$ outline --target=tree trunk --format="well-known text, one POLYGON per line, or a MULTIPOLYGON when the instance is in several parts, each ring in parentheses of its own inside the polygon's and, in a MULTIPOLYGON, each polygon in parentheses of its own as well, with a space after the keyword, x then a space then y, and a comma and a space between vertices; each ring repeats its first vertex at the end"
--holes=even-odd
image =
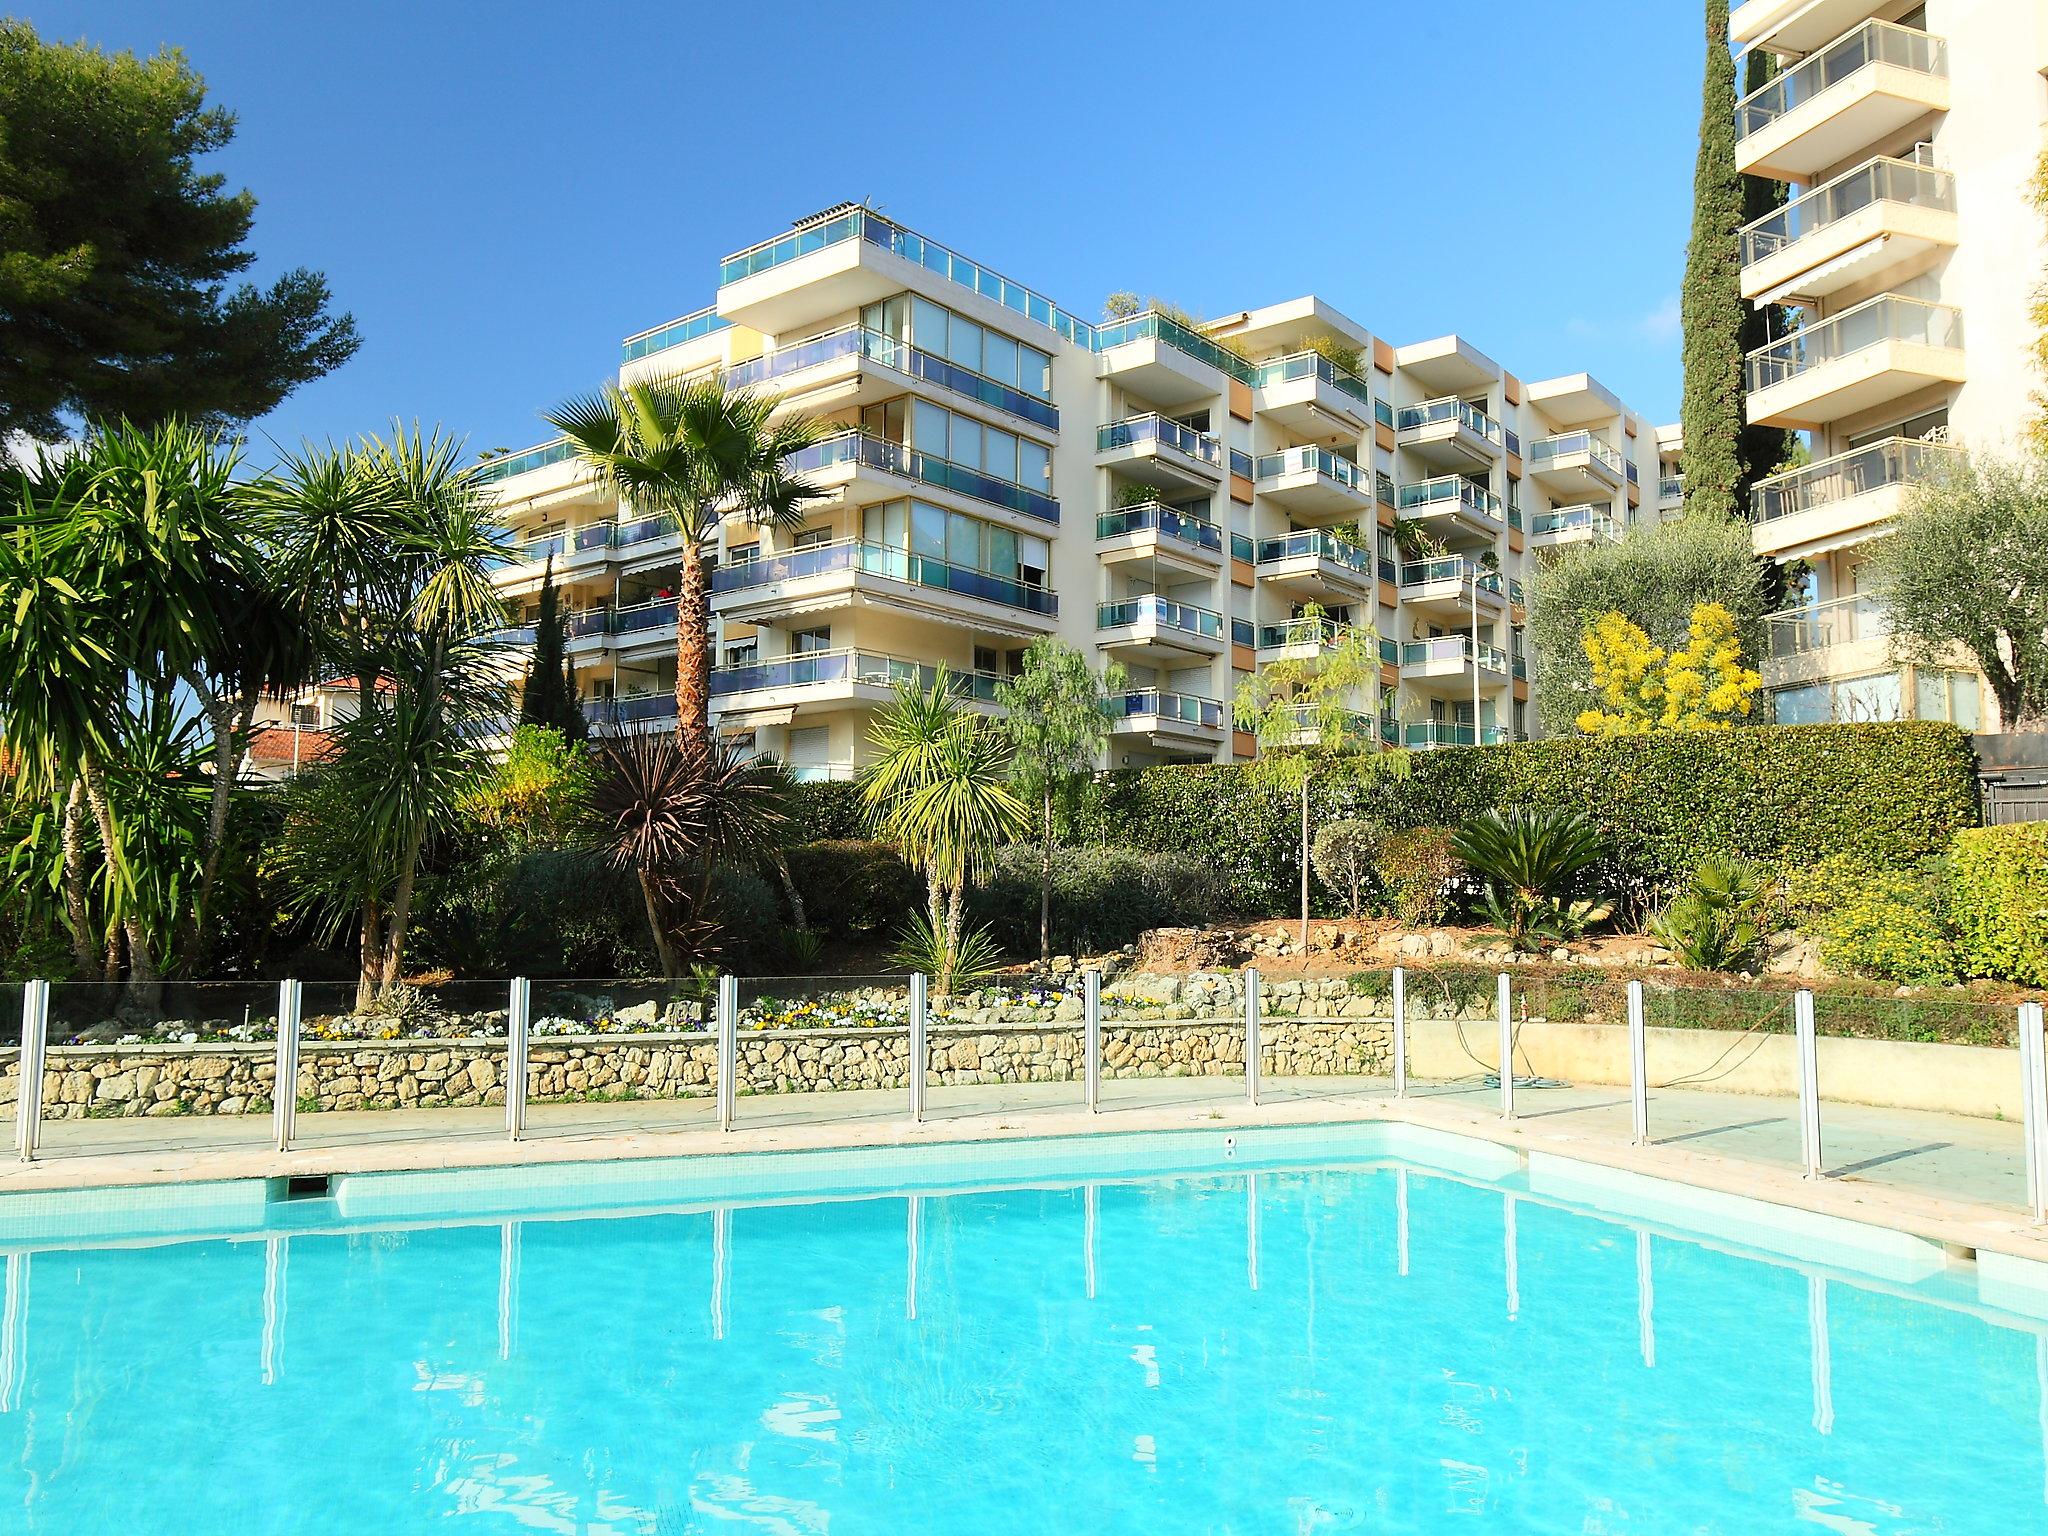
MULTIPOLYGON (((160 976, 147 934, 138 916, 131 912, 121 917, 119 925, 126 940, 128 977, 124 1000, 148 1008, 155 1008, 160 976)), ((117 910, 131 903, 130 881, 121 863, 114 858, 118 844, 103 772, 96 759, 88 755, 82 760, 81 769, 88 804, 95 819, 108 860, 114 864, 114 883, 118 894, 114 904, 117 910)))
POLYGON ((358 1012, 366 1011, 375 1000, 381 975, 381 928, 379 906, 374 898, 366 898, 362 907, 359 929, 359 975, 355 1007, 358 1012))
POLYGON ((96 952, 85 888, 83 857, 85 804, 83 780, 73 777, 64 799, 60 836, 62 864, 61 878, 76 979, 83 981, 105 978, 101 956, 96 952))
POLYGON ((1041 951, 1041 967, 1049 969, 1051 957, 1050 932, 1050 899, 1054 845, 1052 823, 1052 791, 1048 780, 1043 802, 1044 822, 1042 849, 1040 931, 1041 951))
POLYGON ((678 742, 696 752, 704 752, 709 746, 708 701, 709 643, 708 632, 708 579, 703 550, 697 539, 686 537, 682 550, 677 602, 677 666, 675 690, 678 742))
POLYGON ((256 705, 253 697, 243 702, 238 721, 226 698, 217 696, 209 699, 206 712, 214 735, 214 780, 210 795, 208 827, 200 880, 196 896, 178 926, 170 954, 180 978, 190 977, 199 957, 198 940, 221 863, 233 789, 236 783, 239 765, 234 744, 246 735, 256 705))
POLYGON ((958 962, 964 911, 964 896, 965 880, 952 884, 948 893, 944 949, 944 967, 937 992, 941 998, 950 998, 958 962))
POLYGON ((778 853, 773 861, 791 911, 793 924, 798 930, 807 930, 808 924, 801 893, 793 879, 792 873, 785 857, 778 853))
POLYGON ((382 962, 380 966, 380 986, 387 990, 399 981, 411 904, 416 884, 417 869, 424 833, 415 829, 408 841, 406 854, 385 926, 382 962))
POLYGON ((1301 781, 1300 808, 1301 949, 1306 956, 1309 944, 1310 897, 1309 782, 1309 774, 1304 770, 1301 781))
POLYGON ((664 980, 675 980, 677 975, 676 956, 661 916, 659 896, 656 879, 650 870, 642 869, 638 874, 646 914, 664 980))

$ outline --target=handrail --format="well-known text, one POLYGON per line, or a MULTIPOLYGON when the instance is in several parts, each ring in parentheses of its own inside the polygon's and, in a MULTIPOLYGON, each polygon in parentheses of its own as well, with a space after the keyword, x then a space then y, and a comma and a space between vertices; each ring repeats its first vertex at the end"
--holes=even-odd
POLYGON ((1126 719, 1149 715, 1212 729, 1221 729, 1224 723, 1222 702, 1213 699, 1154 688, 1131 690, 1104 700, 1103 708, 1114 717, 1126 719))
POLYGON ((1952 212, 1956 207, 1953 174, 1921 163, 1886 157, 1876 157, 1791 199, 1781 207, 1745 226, 1741 232, 1744 266, 1754 265, 1814 233, 1880 202, 1894 202, 1952 212))
POLYGON ((783 581, 847 571, 935 588, 1036 613, 1055 616, 1059 611, 1057 593, 1039 586, 864 539, 848 538, 777 553, 713 569, 712 592, 717 595, 783 581))
POLYGON ((1097 629, 1132 626, 1149 615, 1157 622, 1171 628, 1213 639, 1222 637, 1222 615, 1213 610, 1164 598, 1156 594, 1145 594, 1137 597, 1100 603, 1097 609, 1097 629))
POLYGON ((1146 441, 1162 443, 1204 463, 1220 467, 1222 455, 1220 439, 1155 412, 1147 412, 1098 426, 1097 452, 1127 447, 1146 441))
POLYGON ((1421 641, 1405 642, 1401 647, 1401 663, 1404 667, 1451 660, 1472 664, 1476 655, 1479 666, 1506 674, 1510 670, 1508 654, 1497 646, 1485 643, 1475 646, 1470 635, 1447 635, 1421 641))
POLYGON ((1331 561, 1368 575, 1372 571, 1373 558, 1370 550, 1327 529, 1295 530, 1287 535, 1260 540, 1257 547, 1257 564, 1266 565, 1309 556, 1331 561))
POLYGON ((1148 529, 1204 549, 1221 552, 1223 531, 1217 524, 1155 501, 1150 501, 1123 507, 1097 515, 1097 539, 1109 539, 1148 529))
POLYGON ((1894 436, 1760 481, 1752 488, 1751 509, 1753 521, 1769 521, 1894 486, 1928 480, 1959 461, 1959 450, 1947 443, 1894 436))
POLYGON ((1534 441, 1529 445, 1528 458, 1532 470, 1538 464, 1581 453, 1587 454, 1602 464, 1618 477, 1625 476, 1625 465, 1621 453, 1585 428, 1569 432, 1554 434, 1534 441))
POLYGON ((1060 521, 1060 505, 1055 498, 1020 484, 854 428, 831 436, 784 458, 784 468, 800 474, 852 462, 910 478, 1053 523, 1060 521))
MULTIPOLYGON (((935 664, 852 647, 792 653, 712 670, 708 691, 712 697, 771 689, 844 682, 859 684, 928 688, 934 685, 941 668, 935 664)), ((1003 678, 993 673, 944 668, 950 691, 962 696, 993 701, 1003 678)))
POLYGON ((632 362, 659 351, 674 347, 730 326, 731 322, 718 313, 714 304, 627 337, 621 342, 621 362, 632 362))
POLYGON ((1532 536, 1588 529, 1606 538, 1619 540, 1621 530, 1612 515, 1612 508, 1606 504, 1589 503, 1555 508, 1534 514, 1529 531, 1532 536))
POLYGON ((1154 309, 1092 328, 1091 349, 1101 353, 1138 340, 1158 340, 1248 385, 1254 384, 1256 370, 1253 364, 1169 316, 1154 309))
POLYGON ((1374 403, 1367 383, 1355 373, 1340 367, 1317 351, 1295 352, 1257 365, 1254 387, 1261 388, 1311 377, 1330 384, 1370 408, 1374 403))
POLYGON ((1350 633, 1352 627, 1326 616, 1313 619, 1298 617, 1279 624, 1260 626, 1257 632, 1256 645, 1258 649, 1271 649, 1313 644, 1320 648, 1334 646, 1350 633))
POLYGON ((1366 471, 1357 463, 1316 446, 1303 446, 1258 456, 1255 462, 1255 479, 1264 480, 1301 472, 1310 472, 1335 480, 1353 490, 1361 490, 1360 477, 1366 471))
POLYGON ((1398 414, 1398 431, 1407 432, 1448 421, 1456 420, 1488 442, 1498 445, 1503 444, 1503 429, 1499 422, 1481 409, 1454 396, 1445 396, 1402 408, 1398 414))
POLYGON ((845 358, 858 356, 915 379, 930 382, 962 396, 1056 430, 1059 418, 1058 409, 1048 400, 968 368, 858 322, 784 346, 731 366, 722 375, 727 389, 745 389, 845 358))
POLYGON ((1455 502, 1496 521, 1502 520, 1502 502, 1496 493, 1462 475, 1450 474, 1419 482, 1404 483, 1400 488, 1400 510, 1405 511, 1446 502, 1455 502))
POLYGON ((1736 104, 1737 136, 1748 137, 1864 69, 1881 63, 1936 77, 1947 75, 1946 40, 1923 31, 1873 19, 1851 30, 1817 53, 1806 58, 1736 104))
POLYGON ((1747 359, 1748 387, 1755 392, 1789 380, 1815 368, 1893 340, 1938 348, 1962 348, 1962 316, 1956 308, 1885 293, 1802 328, 1749 354, 1747 359))

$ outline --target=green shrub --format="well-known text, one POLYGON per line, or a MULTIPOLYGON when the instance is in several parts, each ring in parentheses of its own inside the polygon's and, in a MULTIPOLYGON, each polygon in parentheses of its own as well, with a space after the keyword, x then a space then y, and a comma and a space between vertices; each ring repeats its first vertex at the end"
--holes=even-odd
POLYGON ((1374 870, 1382 839, 1381 829, 1364 820, 1348 818, 1328 822, 1315 832, 1311 848, 1311 864, 1315 874, 1332 896, 1343 903, 1347 917, 1358 918, 1374 882, 1374 870))
POLYGON ((651 964, 642 899, 633 876, 613 869, 602 857, 573 848, 485 852, 423 881, 413 927, 411 960, 426 968, 445 968, 469 976, 602 977, 645 974, 651 964))
MULTIPOLYGON (((1176 854, 1141 854, 1126 848, 1066 848, 1055 849, 1051 909, 1053 948, 1062 953, 1098 952, 1131 943, 1146 929, 1167 926, 1195 926, 1209 922, 1222 912, 1219 882, 1203 862, 1176 854)), ((1012 954, 1035 955, 1038 948, 1041 851, 1027 846, 1002 849, 989 881, 969 894, 969 907, 976 921, 987 924, 998 942, 1012 954)))
POLYGON ((923 881, 887 843, 847 839, 815 842, 792 848, 786 855, 793 883, 803 900, 806 925, 827 937, 856 940, 897 932, 912 913, 922 908, 926 897, 923 881))
POLYGON ((721 868, 713 872, 709 893, 709 914, 717 929, 712 939, 720 967, 741 974, 762 974, 782 964, 784 926, 779 895, 767 879, 749 870, 721 868))
POLYGON ((1443 828, 1414 828, 1385 838, 1375 868, 1397 920, 1409 927, 1431 926, 1443 921, 1450 909, 1454 892, 1453 883, 1464 866, 1452 848, 1453 833, 1443 828))
POLYGON ((867 810, 861 802, 859 785, 848 781, 822 780, 794 784, 789 790, 789 815, 797 836, 809 841, 843 841, 867 839, 873 835, 873 823, 867 810))
POLYGON ((1940 873, 1887 871, 1873 874, 1822 923, 1822 959, 1833 971, 1916 985, 1936 985, 1954 982, 1960 975, 1959 959, 1943 909, 1944 882, 1940 873))
POLYGON ((1588 874, 1608 856, 1608 843, 1599 828, 1582 814, 1562 809, 1515 808, 1504 812, 1487 812, 1470 820, 1453 838, 1452 850, 1483 883, 1482 908, 1489 921, 1503 932, 1514 950, 1527 952, 1551 941, 1574 939, 1610 912, 1609 904, 1588 897, 1588 874))
POLYGON ((2048 986, 2048 823, 2028 823, 1968 830, 1958 834, 1952 856, 1949 910, 1964 968, 1972 975, 1998 978, 2035 986, 2048 986))
POLYGON ((1755 957, 1760 935, 1757 920, 1764 884, 1752 868, 1732 859, 1710 858, 1701 864, 1688 887, 1655 916, 1650 925, 1651 935, 1691 970, 1733 971, 1744 967, 1755 957))

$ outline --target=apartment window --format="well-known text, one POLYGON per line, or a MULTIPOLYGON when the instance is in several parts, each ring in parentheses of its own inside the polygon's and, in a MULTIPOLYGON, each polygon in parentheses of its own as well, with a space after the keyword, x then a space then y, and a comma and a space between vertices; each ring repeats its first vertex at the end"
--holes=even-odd
POLYGON ((909 445, 915 449, 1031 489, 1050 490, 1050 450, 1044 445, 958 415, 922 399, 911 401, 909 445))
POLYGON ((793 653, 804 654, 825 651, 831 648, 831 630, 828 626, 790 632, 790 648, 793 653))
POLYGON ((1945 435, 1948 425, 1947 408, 1943 407, 1875 430, 1854 435, 1848 439, 1848 448, 1852 450, 1894 438, 1921 440, 1938 435, 1945 435))
POLYGON ((1966 731, 1976 732, 1980 724, 1980 699, 1978 678, 1973 673, 1919 669, 1915 675, 1915 716, 1922 720, 1946 720, 1966 731))
POLYGON ((921 296, 905 294, 863 308, 862 325, 1041 399, 1050 399, 1050 355, 1010 336, 985 327, 921 296))
POLYGON ((727 564, 737 565, 754 561, 759 557, 759 544, 758 542, 730 547, 727 551, 725 558, 727 564))
POLYGON ((797 550, 802 550, 816 547, 831 542, 833 535, 829 527, 806 528, 796 536, 792 547, 797 550))
POLYGON ((319 710, 317 704, 293 704, 291 708, 291 724, 303 727, 317 727, 319 723, 319 710))
POLYGON ((724 665, 729 668, 752 666, 758 658, 758 642, 753 639, 726 646, 724 653, 724 665))
POLYGON ((829 745, 829 726, 791 728, 787 734, 787 761, 793 768, 815 768, 824 765, 828 759, 829 745))
POLYGON ((1513 705, 1513 733, 1516 740, 1527 741, 1527 703, 1517 701, 1513 705))
POLYGON ((862 540, 891 549, 907 549, 911 554, 1042 586, 1049 561, 1049 541, 918 501, 898 501, 867 506, 862 513, 862 540))
POLYGON ((1779 724, 1886 721, 1903 718, 1903 702, 1900 675, 1894 672, 1849 679, 1819 682, 1775 691, 1769 697, 1772 719, 1779 724))
POLYGON ((906 401, 900 398, 863 407, 860 426, 866 433, 900 445, 906 441, 906 401))

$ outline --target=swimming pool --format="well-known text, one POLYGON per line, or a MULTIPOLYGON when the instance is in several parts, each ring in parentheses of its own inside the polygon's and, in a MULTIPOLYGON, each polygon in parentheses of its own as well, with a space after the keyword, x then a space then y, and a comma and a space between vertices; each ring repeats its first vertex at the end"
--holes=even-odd
MULTIPOLYGON (((1846 1249, 1822 1264, 1592 1210, 1518 1171, 1483 1177, 1488 1158, 1392 1159, 1363 1138, 1303 1167, 1299 1140, 1207 1137, 1206 1168, 1153 1143, 1084 1153, 1153 1172, 1129 1179, 962 1151, 959 1188, 880 1192, 862 1186, 903 1173, 885 1159, 854 1166, 837 1198, 769 1202, 773 1162, 748 1174, 748 1203, 684 1209, 555 1209, 605 1198, 602 1170, 573 1185, 484 1183, 467 1211, 403 1214, 391 1186, 283 1206, 235 1237, 12 1251, 0 1357, 0 1527, 27 1532, 351 1532, 483 1531, 871 1533, 1474 1531, 1999 1533, 2048 1527, 2048 1325, 1988 1306, 1956 1275, 1846 1249)), ((622 1172, 612 1205, 643 1203, 661 1172, 622 1172)))

